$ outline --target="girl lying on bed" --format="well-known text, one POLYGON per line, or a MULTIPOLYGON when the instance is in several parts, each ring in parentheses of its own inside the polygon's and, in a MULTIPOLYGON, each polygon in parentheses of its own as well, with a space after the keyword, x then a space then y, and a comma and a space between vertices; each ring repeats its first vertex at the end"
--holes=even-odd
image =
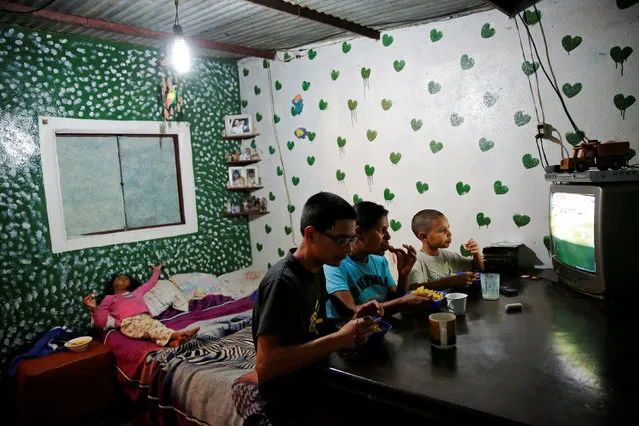
POLYGON ((143 295, 154 287, 158 281, 163 263, 153 267, 153 274, 149 281, 142 285, 136 280, 126 274, 117 275, 106 285, 104 293, 105 295, 98 308, 94 294, 89 294, 83 299, 83 303, 89 307, 96 327, 105 328, 109 314, 114 318, 116 327, 119 327, 122 334, 133 339, 146 339, 155 340, 158 345, 163 346, 176 347, 192 339, 199 329, 198 327, 182 332, 177 332, 164 326, 160 321, 151 318, 149 310, 143 299, 143 295))

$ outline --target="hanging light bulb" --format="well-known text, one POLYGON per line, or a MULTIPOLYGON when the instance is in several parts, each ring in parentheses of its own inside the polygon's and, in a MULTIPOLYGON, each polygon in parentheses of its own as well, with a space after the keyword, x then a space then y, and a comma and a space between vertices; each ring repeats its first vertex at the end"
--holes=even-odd
POLYGON ((184 38, 181 25, 179 24, 178 7, 179 0, 175 0, 176 14, 173 28, 174 38, 169 50, 170 60, 173 67, 178 73, 184 73, 190 71, 191 60, 189 48, 184 38))

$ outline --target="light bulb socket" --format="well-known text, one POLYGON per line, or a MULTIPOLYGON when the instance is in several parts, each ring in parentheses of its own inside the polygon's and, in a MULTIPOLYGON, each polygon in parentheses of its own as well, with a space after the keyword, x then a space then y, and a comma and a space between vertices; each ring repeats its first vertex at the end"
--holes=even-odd
POLYGON ((183 31, 181 25, 174 25, 173 28, 173 32, 175 36, 183 37, 183 31))

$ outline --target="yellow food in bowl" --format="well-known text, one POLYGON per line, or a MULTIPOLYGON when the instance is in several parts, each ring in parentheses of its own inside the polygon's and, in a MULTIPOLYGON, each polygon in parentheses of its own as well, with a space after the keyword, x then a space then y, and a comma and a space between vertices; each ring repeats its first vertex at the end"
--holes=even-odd
POLYGON ((91 337, 83 337, 79 338, 73 339, 65 344, 69 347, 73 347, 80 346, 87 344, 93 339, 91 337))
POLYGON ((438 301, 442 299, 443 297, 442 293, 429 289, 425 288, 424 286, 420 286, 414 291, 418 294, 431 295, 433 301, 438 301))

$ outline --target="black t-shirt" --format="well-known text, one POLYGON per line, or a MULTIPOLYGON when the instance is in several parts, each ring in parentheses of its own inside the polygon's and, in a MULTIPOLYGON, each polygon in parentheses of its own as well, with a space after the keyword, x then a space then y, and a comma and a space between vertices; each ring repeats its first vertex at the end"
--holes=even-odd
MULTIPOLYGON (((315 339, 325 334, 326 310, 326 304, 328 297, 323 269, 315 273, 309 271, 293 256, 294 248, 286 257, 274 265, 267 273, 259 285, 253 311, 252 330, 254 343, 257 351, 257 338, 262 335, 275 335, 279 337, 281 346, 287 346, 305 343, 315 339)), ((263 400, 277 401, 283 392, 294 389, 297 385, 297 372, 295 372, 260 383, 260 393, 263 400)))

